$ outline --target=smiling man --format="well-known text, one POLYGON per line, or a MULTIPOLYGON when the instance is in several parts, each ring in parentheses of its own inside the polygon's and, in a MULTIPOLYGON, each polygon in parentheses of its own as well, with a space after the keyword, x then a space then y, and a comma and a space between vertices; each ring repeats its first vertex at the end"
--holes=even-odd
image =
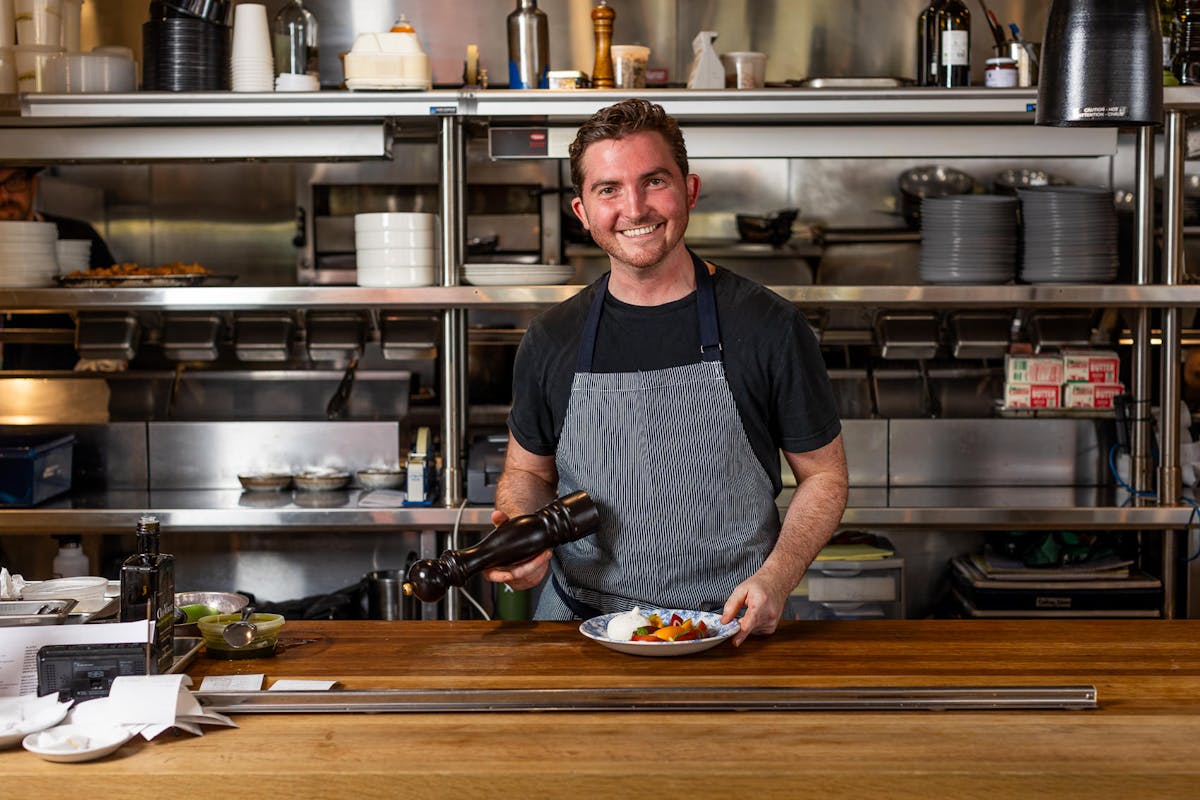
POLYGON ((698 200, 701 178, 689 172, 685 143, 677 124, 659 105, 632 98, 601 110, 581 127, 570 149, 574 212, 610 260, 611 271, 580 293, 536 318, 523 338, 514 369, 514 399, 505 469, 497 488, 495 522, 535 510, 553 498, 580 489, 591 494, 602 514, 598 533, 521 563, 484 573, 488 578, 524 590, 549 578, 534 615, 540 619, 586 618, 639 606, 722 611, 725 622, 742 613, 738 645, 751 633, 773 633, 789 595, 837 526, 846 503, 847 475, 839 423, 820 351, 808 323, 793 305, 758 284, 701 260, 683 243, 690 212, 698 200), (781 488, 780 450, 798 480, 798 488, 781 523, 775 502, 781 488))

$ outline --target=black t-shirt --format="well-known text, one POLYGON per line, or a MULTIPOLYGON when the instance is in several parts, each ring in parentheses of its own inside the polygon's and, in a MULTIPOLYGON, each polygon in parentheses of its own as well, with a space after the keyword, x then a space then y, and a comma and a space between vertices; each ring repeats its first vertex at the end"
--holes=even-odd
MULTIPOLYGON (((713 275, 725 373, 750 444, 778 492, 781 488, 779 450, 807 453, 835 440, 841 429, 827 375, 816 338, 802 313, 791 303, 758 284, 719 267, 713 275)), ((520 446, 537 455, 553 455, 563 426, 587 312, 599 286, 595 284, 535 318, 521 342, 514 366, 513 406, 507 423, 520 446)), ((592 370, 599 373, 650 371, 701 361, 695 292, 680 300, 654 307, 632 306, 607 295, 600 321, 592 370)))

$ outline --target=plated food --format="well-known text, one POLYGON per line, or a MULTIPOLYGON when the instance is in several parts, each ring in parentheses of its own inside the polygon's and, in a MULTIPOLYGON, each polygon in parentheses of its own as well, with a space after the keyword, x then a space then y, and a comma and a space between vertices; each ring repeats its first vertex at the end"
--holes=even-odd
POLYGON ((585 636, 605 646, 623 653, 647 656, 675 656, 701 652, 714 647, 735 634, 740 628, 736 620, 722 625, 719 613, 676 609, 644 609, 636 608, 630 611, 602 615, 583 622, 579 631, 585 636))
POLYGON ((176 261, 151 267, 127 262, 106 267, 73 271, 57 278, 60 285, 70 287, 170 286, 205 285, 227 285, 233 282, 236 276, 214 274, 200 264, 176 261))

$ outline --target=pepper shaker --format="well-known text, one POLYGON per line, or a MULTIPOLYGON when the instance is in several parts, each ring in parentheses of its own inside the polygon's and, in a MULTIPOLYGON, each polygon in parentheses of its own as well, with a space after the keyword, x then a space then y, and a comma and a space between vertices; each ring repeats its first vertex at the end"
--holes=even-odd
POLYGON ((614 72, 610 50, 612 39, 614 19, 616 15, 614 10, 608 6, 607 0, 601 0, 591 13, 595 43, 595 58, 592 79, 592 87, 600 89, 615 88, 614 72))

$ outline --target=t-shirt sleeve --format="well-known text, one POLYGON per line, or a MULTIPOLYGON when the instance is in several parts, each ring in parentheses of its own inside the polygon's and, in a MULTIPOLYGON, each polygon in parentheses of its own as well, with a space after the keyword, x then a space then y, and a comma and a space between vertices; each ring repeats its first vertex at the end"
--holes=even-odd
POLYGON ((543 327, 535 321, 523 336, 515 358, 513 372, 513 403, 508 419, 509 430, 520 446, 536 455, 554 455, 557 447, 555 426, 548 392, 552 384, 548 372, 549 361, 548 338, 543 327))
POLYGON ((787 346, 778 348, 773 371, 776 376, 775 411, 774 417, 778 420, 780 445, 785 451, 801 453, 819 449, 831 442, 842 432, 831 385, 816 336, 803 315, 797 310, 788 324, 787 346))

